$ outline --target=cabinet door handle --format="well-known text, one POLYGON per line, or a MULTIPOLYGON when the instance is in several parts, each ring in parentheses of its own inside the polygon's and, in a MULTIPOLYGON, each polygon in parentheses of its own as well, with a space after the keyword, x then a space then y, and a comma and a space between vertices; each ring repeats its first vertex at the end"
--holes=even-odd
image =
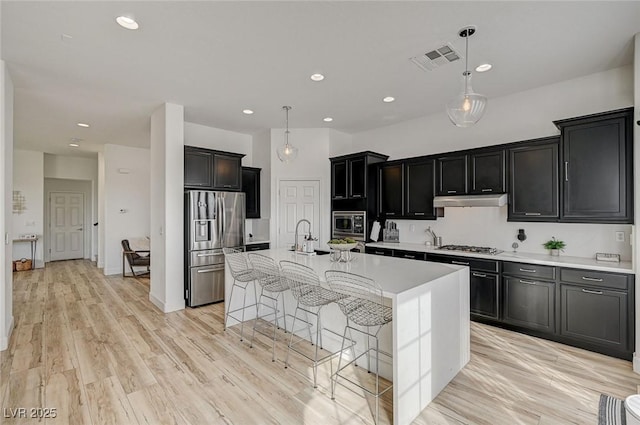
POLYGON ((405 254, 404 257, 405 258, 414 259, 417 257, 414 255, 405 254))
POLYGON ((533 213, 527 212, 526 211, 525 216, 539 216, 542 214, 538 212, 533 213))
POLYGON ((565 161, 564 164, 565 177, 565 181, 569 182, 568 165, 569 165, 568 161, 565 161))
POLYGON ((393 212, 389 212, 384 214, 388 215, 395 215, 395 213, 393 212))
POLYGON ((448 190, 447 193, 457 193, 457 191, 455 190, 448 190))
POLYGON ((352 195, 353 198, 360 198, 363 196, 361 195, 352 195))
POLYGON ((603 293, 603 291, 595 291, 586 289, 582 289, 582 292, 591 294, 602 295, 603 293))
POLYGON ((379 251, 374 251, 374 254, 380 255, 384 255, 386 253, 379 251))
POLYGON ((534 269, 527 269, 519 268, 519 271, 524 272, 532 273, 536 273, 536 270, 534 269))
POLYGON ((601 278, 594 278, 582 276, 582 280, 596 282, 603 282, 603 279, 601 278))
POLYGON ((223 187, 228 188, 228 187, 232 187, 232 185, 223 185, 223 187))
POLYGON ((414 215, 419 216, 423 216, 426 214, 423 212, 417 212, 415 213, 414 214, 414 215))
POLYGON ((468 266, 469 264, 468 262, 456 261, 452 260, 451 262, 452 264, 463 265, 468 266))
POLYGON ((473 275, 473 276, 482 278, 486 278, 487 276, 488 275, 481 273, 477 273, 475 272, 471 274, 473 275))
POLYGON ((520 279, 519 282, 522 283, 532 285, 537 285, 537 282, 526 280, 524 280, 520 279))
POLYGON ((487 189, 483 189, 480 191, 485 192, 492 192, 493 189, 489 188, 485 188, 487 189))

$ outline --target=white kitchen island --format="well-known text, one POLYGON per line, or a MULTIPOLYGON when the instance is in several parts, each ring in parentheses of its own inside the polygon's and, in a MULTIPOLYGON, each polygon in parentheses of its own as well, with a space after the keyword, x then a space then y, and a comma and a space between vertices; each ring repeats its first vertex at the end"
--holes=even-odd
MULTIPOLYGON (((308 256, 281 249, 272 249, 256 252, 278 261, 285 260, 293 261, 313 268, 323 281, 325 270, 342 270, 372 278, 381 285, 385 296, 393 308, 393 321, 380 333, 380 349, 393 354, 392 364, 385 365, 381 356, 381 375, 393 381, 393 413, 394 425, 410 424, 467 363, 470 357, 469 272, 467 267, 373 255, 353 253, 353 262, 345 263, 332 262, 329 255, 308 256)), ((342 335, 345 321, 337 306, 332 305, 323 310, 322 326, 342 335)), ((231 306, 228 301, 233 279, 227 267, 225 281, 225 309, 238 308, 242 301, 242 295, 235 297, 231 306)), ((323 346, 332 352, 339 349, 340 340, 323 337, 323 346)), ((288 292, 285 298, 287 313, 294 314, 295 302, 288 292)), ((254 318, 247 309, 246 321, 254 318)), ((340 398, 340 388, 335 397, 340 398)), ((356 348, 364 346, 358 342, 356 348)))

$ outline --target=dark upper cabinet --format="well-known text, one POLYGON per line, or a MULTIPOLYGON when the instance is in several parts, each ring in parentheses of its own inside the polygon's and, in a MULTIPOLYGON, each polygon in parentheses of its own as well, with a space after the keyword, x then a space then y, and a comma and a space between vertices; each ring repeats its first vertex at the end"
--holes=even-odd
POLYGON ((242 175, 241 160, 242 156, 233 154, 228 154, 214 153, 213 171, 214 173, 213 185, 214 189, 234 191, 240 191, 242 183, 242 175))
POLYGON ((632 142, 632 108, 606 113, 554 122, 561 130, 562 160, 562 195, 563 203, 561 214, 561 221, 588 222, 602 222, 633 223, 632 142))
POLYGON ((386 161, 388 156, 368 151, 360 153, 331 158, 331 195, 333 200, 366 198, 368 191, 368 166, 379 162, 386 161))
POLYGON ((227 191, 240 191, 242 182, 241 158, 245 155, 218 151, 188 146, 184 147, 184 187, 191 189, 226 190, 227 191))
POLYGON ((246 210, 246 218, 260 218, 260 174, 261 170, 260 168, 246 167, 242 167, 242 190, 245 194, 246 210))
POLYGON ((390 163, 381 165, 379 169, 379 189, 380 193, 379 200, 379 214, 383 217, 401 217, 403 214, 404 192, 403 188, 404 180, 404 163, 390 163))
POLYGON ((332 179, 332 199, 340 199, 347 198, 348 175, 347 171, 348 169, 348 160, 339 160, 337 161, 332 161, 331 167, 332 179))
POLYGON ((469 155, 469 162, 470 176, 469 193, 474 194, 501 193, 506 193, 505 164, 505 150, 499 150, 497 151, 482 151, 474 152, 469 155))
POLYGON ((213 178, 213 153, 198 149, 192 149, 185 146, 184 161, 184 186, 187 188, 199 188, 208 189, 212 188, 213 178))
POLYGON ((405 179, 404 183, 405 193, 405 201, 404 216, 413 218, 436 219, 436 212, 433 204, 433 200, 435 192, 435 159, 422 159, 418 160, 406 161, 404 167, 405 179))
POLYGON ((523 143, 517 147, 512 148, 508 150, 509 164, 509 200, 508 221, 557 221, 559 216, 558 138, 547 138, 523 143))
POLYGON ((467 155, 460 155, 458 156, 451 156, 438 158, 437 162, 438 182, 437 195, 455 195, 466 194, 468 189, 468 172, 467 155))

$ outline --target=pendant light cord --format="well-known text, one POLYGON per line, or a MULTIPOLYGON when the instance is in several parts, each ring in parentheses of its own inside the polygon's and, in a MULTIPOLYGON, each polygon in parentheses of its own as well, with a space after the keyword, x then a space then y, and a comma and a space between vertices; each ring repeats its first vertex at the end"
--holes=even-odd
POLYGON ((465 55, 465 70, 464 74, 465 82, 464 94, 466 95, 468 92, 468 81, 470 73, 468 69, 468 42, 470 34, 470 30, 468 28, 466 31, 465 42, 466 42, 465 55))

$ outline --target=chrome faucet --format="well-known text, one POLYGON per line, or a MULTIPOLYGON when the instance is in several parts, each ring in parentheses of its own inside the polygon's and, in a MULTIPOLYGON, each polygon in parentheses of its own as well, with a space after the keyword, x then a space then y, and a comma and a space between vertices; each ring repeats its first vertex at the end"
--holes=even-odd
POLYGON ((299 251, 298 244, 298 230, 299 226, 302 222, 306 222, 309 226, 309 232, 308 236, 310 240, 311 236, 311 224, 309 220, 305 219, 302 219, 297 222, 295 230, 294 243, 294 251, 299 251))

